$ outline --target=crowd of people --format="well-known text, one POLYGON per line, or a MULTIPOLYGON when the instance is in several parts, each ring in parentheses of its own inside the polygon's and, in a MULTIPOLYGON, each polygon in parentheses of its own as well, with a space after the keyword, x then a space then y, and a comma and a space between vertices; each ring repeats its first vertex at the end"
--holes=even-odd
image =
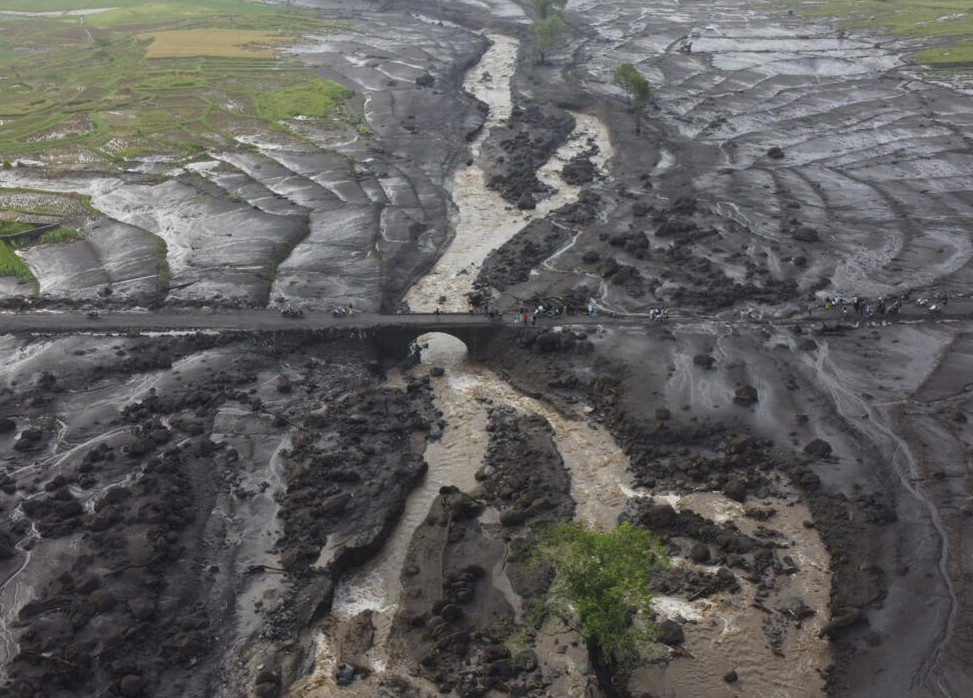
MULTIPOLYGON (((910 301, 908 294, 897 297, 890 297, 882 296, 872 299, 864 297, 854 296, 850 301, 842 297, 827 297, 823 300, 817 299, 810 300, 807 305, 807 313, 810 318, 817 311, 822 310, 829 314, 839 313, 842 318, 847 318, 852 314, 865 318, 893 315, 897 314, 906 302, 910 301)), ((928 298, 921 297, 916 300, 916 305, 932 312, 937 312, 948 303, 948 296, 944 293, 938 302, 928 298)))

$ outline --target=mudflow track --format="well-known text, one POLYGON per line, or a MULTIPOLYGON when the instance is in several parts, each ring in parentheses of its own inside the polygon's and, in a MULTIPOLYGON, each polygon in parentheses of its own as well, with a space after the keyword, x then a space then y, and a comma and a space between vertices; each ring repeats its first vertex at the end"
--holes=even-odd
MULTIPOLYGON (((563 44, 538 65, 520 4, 487 2, 301 3, 355 29, 311 37, 290 56, 353 88, 368 131, 288 124, 299 136, 230 132, 224 145, 188 163, 147 156, 118 170, 36 161, 0 171, 1 185, 89 194, 98 214, 76 214, 84 240, 26 251, 38 287, 2 281, 6 308, 69 311, 2 315, 0 388, 0 654, 6 691, 17 696, 136 696, 532 694, 611 690, 582 643, 565 628, 551 627, 512 651, 499 636, 544 584, 510 555, 531 525, 576 514, 598 526, 620 515, 661 535, 675 562, 672 573, 652 580, 667 641, 622 691, 679 696, 742 695, 961 696, 972 683, 970 400, 973 371, 969 302, 973 181, 969 161, 973 95, 959 76, 929 74, 907 64, 909 41, 838 29, 831 20, 807 20, 769 3, 569 1, 563 44), (386 323, 370 313, 391 313, 464 229, 456 201, 477 201, 461 171, 471 163, 504 200, 513 237, 465 270, 459 285, 503 312, 544 307, 596 308, 598 316, 558 332, 549 327, 477 346, 478 364, 435 358, 433 367, 410 367, 351 336, 303 331, 386 323), (628 60, 650 79, 656 96, 638 131, 610 74, 628 60), (493 125, 463 80, 495 85, 509 77, 509 117, 493 125), (535 212, 552 187, 533 173, 553 156, 577 195, 555 211, 535 212), (826 298, 908 299, 896 317, 824 308, 826 298), (351 570, 375 560, 395 598, 377 610, 370 585, 348 589, 351 570), (492 35, 503 35, 502 76, 480 66, 492 35), (424 479, 471 489, 476 507, 451 490, 422 492, 424 479), (634 320, 661 306, 672 309, 671 325, 634 320), (346 320, 329 318, 331 307, 350 304, 364 313, 346 320), (304 320, 280 316, 289 304, 305 308, 304 320), (407 508, 421 490, 426 511, 407 508), (938 316, 915 303, 946 304, 938 316), (122 313, 145 306, 130 326, 122 313), (749 307, 761 322, 737 321, 749 307), (380 565, 398 559, 402 577, 380 565)), ((394 315, 394 322, 437 325, 426 316, 394 315)))

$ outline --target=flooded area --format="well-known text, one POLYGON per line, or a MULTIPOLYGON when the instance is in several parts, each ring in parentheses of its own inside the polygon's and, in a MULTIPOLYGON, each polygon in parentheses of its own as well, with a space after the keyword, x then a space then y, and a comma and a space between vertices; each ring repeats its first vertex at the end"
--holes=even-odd
MULTIPOLYGON (((822 671, 829 665, 831 658, 828 640, 819 634, 830 619, 827 609, 831 589, 830 558, 817 532, 807 526, 812 514, 795 497, 788 500, 771 498, 759 502, 759 506, 776 510, 771 525, 781 544, 779 555, 791 558, 794 570, 768 599, 758 595, 758 587, 747 580, 741 580, 742 592, 726 596, 716 595, 701 602, 667 598, 656 599, 655 608, 663 618, 681 618, 689 621, 684 648, 687 658, 676 655, 663 669, 646 668, 634 680, 641 686, 660 694, 703 698, 727 695, 724 675, 733 670, 740 676, 733 688, 741 694, 774 698, 823 694, 822 671), (782 641, 768 657, 767 642, 777 634, 782 641), (776 619, 770 611, 785 609, 791 619, 776 619)), ((658 496, 661 501, 669 501, 677 511, 689 510, 717 523, 733 523, 743 534, 754 535, 761 524, 745 516, 744 506, 714 492, 682 496, 658 496)), ((677 558, 675 565, 695 564, 677 558)))

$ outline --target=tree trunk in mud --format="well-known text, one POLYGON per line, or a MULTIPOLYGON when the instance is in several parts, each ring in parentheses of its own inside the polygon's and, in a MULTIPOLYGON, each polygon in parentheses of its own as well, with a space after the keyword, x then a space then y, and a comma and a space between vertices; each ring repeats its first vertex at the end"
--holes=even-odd
POLYGON ((587 640, 586 645, 590 660, 596 676, 599 686, 609 698, 631 698, 631 694, 627 688, 627 672, 620 672, 617 664, 604 654, 599 644, 592 640, 587 640))

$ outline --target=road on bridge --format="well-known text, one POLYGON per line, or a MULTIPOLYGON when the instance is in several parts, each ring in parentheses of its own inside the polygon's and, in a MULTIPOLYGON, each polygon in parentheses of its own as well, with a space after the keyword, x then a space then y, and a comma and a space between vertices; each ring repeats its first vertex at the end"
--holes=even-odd
MULTIPOLYGON (((338 327, 370 328, 400 326, 440 326, 444 328, 511 324, 513 315, 508 314, 503 318, 492 319, 484 315, 419 313, 389 315, 358 312, 344 317, 335 317, 329 312, 308 312, 298 317, 288 317, 275 310, 264 309, 220 310, 188 309, 184 310, 165 309, 149 311, 104 311, 93 317, 82 311, 50 311, 0 312, 0 332, 55 333, 113 332, 230 331, 317 330, 338 327)), ((538 326, 567 323, 576 324, 598 324, 607 320, 607 316, 570 315, 566 317, 538 318, 538 326)), ((643 318, 631 318, 635 322, 644 322, 643 318)))
MULTIPOLYGON (((501 318, 493 319, 481 314, 440 314, 430 313, 384 314, 357 312, 348 316, 334 317, 331 312, 306 312, 300 317, 288 317, 273 309, 178 309, 166 308, 159 310, 120 311, 101 311, 96 318, 81 310, 37 310, 18 312, 0 312, 0 333, 75 333, 98 332, 253 331, 316 330, 341 327, 377 328, 381 327, 412 326, 454 328, 502 324, 511 325, 513 314, 508 312, 501 318)), ((963 298, 953 302, 939 314, 931 315, 923 309, 906 305, 899 316, 864 318, 854 315, 843 321, 850 324, 904 320, 918 321, 937 318, 957 320, 973 318, 973 299, 963 298)), ((537 322, 538 327, 564 324, 581 325, 656 325, 646 314, 612 315, 597 313, 593 315, 578 314, 551 317, 539 316, 537 322)), ((784 322, 814 325, 823 322, 836 323, 842 320, 839 314, 818 311, 811 317, 793 311, 783 316, 759 318, 751 322, 758 324, 784 322)), ((692 323, 715 321, 748 324, 731 312, 721 316, 676 314, 667 322, 692 323)))

